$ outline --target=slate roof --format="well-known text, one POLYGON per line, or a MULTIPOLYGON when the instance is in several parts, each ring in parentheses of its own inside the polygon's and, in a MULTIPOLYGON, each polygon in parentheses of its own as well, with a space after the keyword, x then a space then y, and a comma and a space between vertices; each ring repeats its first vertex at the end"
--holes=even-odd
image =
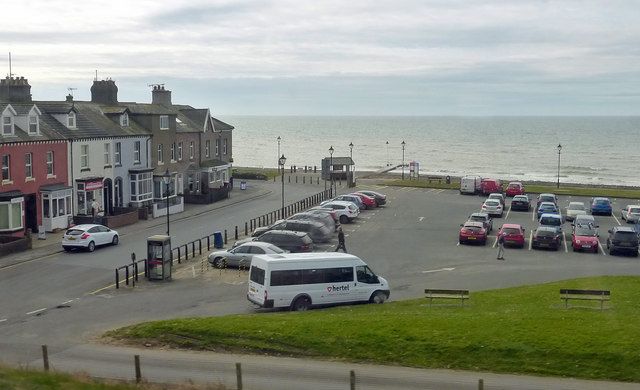
POLYGON ((354 165, 354 161, 349 157, 332 157, 334 158, 329 157, 325 157, 325 160, 330 161, 335 165, 354 165))
POLYGON ((11 136, 4 135, 0 136, 0 143, 6 143, 53 140, 63 140, 67 138, 59 131, 58 125, 64 127, 56 120, 44 111, 39 104, 31 102, 30 103, 0 103, 0 111, 3 111, 6 106, 10 104, 19 115, 27 115, 31 109, 35 104, 41 112, 39 123, 40 135, 28 135, 28 129, 22 129, 16 122, 14 125, 15 135, 11 136))
POLYGON ((229 131, 234 129, 234 126, 228 124, 217 119, 213 117, 212 118, 215 130, 218 131, 229 131))
POLYGON ((158 104, 141 103, 129 102, 122 102, 118 105, 127 107, 132 114, 149 115, 177 115, 177 110, 158 104))

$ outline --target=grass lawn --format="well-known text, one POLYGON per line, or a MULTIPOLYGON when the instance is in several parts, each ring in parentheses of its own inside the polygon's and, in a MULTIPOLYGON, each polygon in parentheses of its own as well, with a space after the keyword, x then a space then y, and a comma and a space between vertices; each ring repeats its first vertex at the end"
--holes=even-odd
POLYGON ((222 350, 339 359, 350 361, 419 367, 445 368, 630 381, 640 381, 640 277, 595 277, 513 288, 472 293, 468 306, 462 308, 446 302, 429 308, 425 299, 391 302, 380 305, 353 305, 298 313, 280 312, 205 318, 180 319, 145 323, 109 332, 104 336, 134 344, 150 343, 157 345, 204 350, 222 350), (611 301, 608 309, 600 311, 596 302, 573 301, 576 307, 565 310, 559 296, 559 288, 607 289, 611 291, 611 301))

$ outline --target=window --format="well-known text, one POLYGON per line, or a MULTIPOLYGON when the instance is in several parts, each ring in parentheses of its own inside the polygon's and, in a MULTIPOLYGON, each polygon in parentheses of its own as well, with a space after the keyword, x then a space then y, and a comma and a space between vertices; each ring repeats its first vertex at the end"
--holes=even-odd
POLYGON ((178 161, 181 161, 183 158, 183 144, 184 143, 180 142, 178 144, 178 161))
POLYGON ((26 154, 25 155, 25 177, 28 178, 33 178, 32 161, 32 153, 28 153, 26 154))
POLYGON ((114 157, 114 161, 116 165, 121 165, 121 142, 116 142, 115 144, 114 157))
POLYGON ((169 129, 169 119, 168 115, 161 115, 160 118, 160 129, 164 130, 169 129))
POLYGON ((54 175, 54 152, 52 151, 47 151, 46 156, 47 175, 54 175))
POLYGON ((3 155, 2 158, 2 179, 3 181, 7 181, 11 180, 10 169, 10 155, 3 155))
POLYGON ((88 145, 81 145, 80 160, 80 164, 81 168, 88 168, 88 145))
POLYGON ((220 141, 221 140, 217 139, 215 145, 215 152, 216 156, 219 156, 220 150, 220 141))
POLYGON ((68 114, 68 127, 71 128, 75 128, 76 126, 76 115, 73 111, 68 114))
POLYGON ((157 159, 158 163, 163 163, 163 145, 161 144, 158 145, 157 154, 157 159))
POLYGON ((134 163, 139 164, 141 160, 140 159, 140 154, 141 142, 139 141, 135 141, 134 146, 134 163))
POLYGON ((23 209, 22 211, 23 201, 13 203, 11 202, 6 202, 0 203, 0 231, 12 231, 19 230, 23 228, 22 219, 23 209))
POLYGON ((110 143, 105 143, 104 146, 104 165, 110 165, 111 160, 110 159, 110 143))
POLYGON ((120 117, 120 125, 124 127, 128 127, 129 125, 129 120, 128 115, 127 113, 123 113, 120 117))
POLYGON ((210 140, 206 140, 205 145, 205 157, 209 158, 210 150, 210 140))
POLYGON ((30 115, 29 118, 29 134, 33 135, 34 134, 38 134, 39 132, 39 125, 38 116, 36 115, 30 115))
POLYGON ((14 121, 12 116, 3 116, 2 124, 3 126, 3 135, 13 135, 14 133, 14 121))
POLYGON ((194 158, 194 141, 191 141, 189 146, 189 150, 190 158, 192 161, 194 158))
POLYGON ((251 267, 250 276, 250 280, 260 285, 264 285, 265 274, 264 270, 255 266, 251 267))
POLYGON ((176 144, 172 142, 170 151, 171 153, 171 161, 176 161, 176 144))
POLYGON ((131 201, 136 202, 141 202, 152 199, 153 194, 152 173, 150 172, 146 172, 144 173, 130 174, 131 188, 131 201))
POLYGON ((227 138, 223 139, 223 154, 226 155, 227 153, 227 139, 225 139, 227 138))

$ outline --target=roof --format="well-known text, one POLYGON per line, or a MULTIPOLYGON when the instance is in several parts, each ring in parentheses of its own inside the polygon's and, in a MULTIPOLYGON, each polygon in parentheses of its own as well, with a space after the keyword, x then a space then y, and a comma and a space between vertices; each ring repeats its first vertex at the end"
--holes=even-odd
POLYGON ((214 129, 217 131, 229 131, 234 129, 234 126, 228 124, 217 119, 213 117, 211 117, 212 121, 213 121, 214 129))
POLYGON ((132 114, 149 115, 177 115, 177 110, 163 105, 157 104, 142 103, 128 102, 123 102, 118 105, 127 107, 132 114))
POLYGON ((51 192, 61 190, 72 189, 73 187, 62 183, 58 183, 58 184, 45 185, 40 187, 40 191, 44 191, 51 192))
POLYGON ((44 111, 40 104, 31 102, 29 103, 0 103, 0 111, 3 111, 6 106, 10 104, 18 115, 27 115, 35 105, 41 113, 39 117, 39 129, 40 133, 37 135, 32 135, 28 133, 28 129, 23 129, 18 123, 14 123, 14 127, 15 131, 13 136, 8 136, 6 135, 0 136, 0 143, 30 142, 34 141, 63 140, 67 138, 60 131, 63 126, 54 118, 44 111))
POLYGON ((275 254, 267 254, 254 256, 254 258, 258 257, 267 262, 284 262, 307 261, 319 260, 322 261, 336 261, 353 260, 362 262, 362 260, 356 256, 350 254, 333 252, 312 252, 310 253, 297 253, 275 254))
POLYGON ((484 227, 484 223, 479 221, 467 221, 464 223, 464 227, 468 227, 470 226, 483 228, 484 227))
POLYGON ((354 161, 349 157, 325 157, 324 159, 328 161, 334 165, 354 165, 354 161))
POLYGON ((221 160, 215 159, 211 159, 213 160, 209 160, 203 161, 201 162, 200 167, 211 167, 222 166, 230 164, 231 163, 227 162, 221 160))

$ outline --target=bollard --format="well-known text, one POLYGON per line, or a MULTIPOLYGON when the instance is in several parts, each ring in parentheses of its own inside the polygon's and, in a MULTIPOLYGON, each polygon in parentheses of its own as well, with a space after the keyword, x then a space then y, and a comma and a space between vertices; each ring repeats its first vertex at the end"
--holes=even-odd
POLYGON ((49 371, 49 365, 48 350, 47 345, 42 345, 42 351, 43 359, 44 371, 49 371))
POLYGON ((134 264, 133 262, 133 267, 135 276, 134 281, 138 281, 138 264, 136 261, 134 264))
POLYGON ((245 224, 245 230, 244 235, 247 236, 248 234, 248 226, 246 221, 245 224))
POLYGON ((116 267, 115 272, 115 281, 116 289, 119 289, 119 271, 116 267))
POLYGON ((238 227, 236 224, 235 228, 235 232, 234 239, 237 240, 238 240, 238 227))
POLYGON ((202 253, 202 239, 200 239, 198 240, 199 246, 198 244, 199 250, 199 255, 203 254, 202 253))
POLYGON ((483 390, 484 388, 484 386, 483 379, 479 379, 478 384, 478 390, 483 390))
POLYGON ((356 379, 354 370, 351 370, 350 373, 350 388, 351 390, 355 390, 356 388, 356 379))
POLYGON ((192 257, 195 257, 195 241, 192 241, 192 257))
POLYGON ((304 167, 304 172, 307 173, 308 169, 306 168, 308 168, 306 164, 304 167))
POLYGON ((319 176, 317 179, 317 183, 319 186, 319 176))
POLYGON ((129 270, 128 266, 125 266, 125 273, 126 281, 125 283, 128 287, 129 283, 129 270))
POLYGON ((291 176, 288 176, 288 182, 291 183, 291 176))
POLYGON ((140 358, 140 356, 138 355, 134 355, 135 374, 136 378, 136 383, 140 383, 142 378, 141 377, 140 358))
POLYGON ((274 176, 273 180, 275 183, 276 179, 276 176, 274 176))
POLYGON ((242 390, 243 388, 242 382, 241 363, 236 363, 236 367, 237 385, 237 390, 242 390))
POLYGON ((225 229, 224 232, 224 244, 226 245, 228 241, 227 238, 227 229, 225 229))
POLYGON ((181 251, 180 247, 177 248, 178 256, 178 260, 180 263, 181 255, 181 251))
POLYGON ((297 185, 298 181, 298 176, 295 176, 295 182, 297 185))
POLYGON ((316 173, 317 173, 317 166, 314 165, 313 172, 316 173))
POLYGON ((306 182, 306 176, 303 176, 303 184, 307 183, 306 182))
POLYGON ((207 239, 207 249, 209 252, 210 248, 210 237, 208 234, 207 239))
POLYGON ((188 252, 188 244, 184 244, 185 254, 185 260, 188 260, 189 257, 188 252))

